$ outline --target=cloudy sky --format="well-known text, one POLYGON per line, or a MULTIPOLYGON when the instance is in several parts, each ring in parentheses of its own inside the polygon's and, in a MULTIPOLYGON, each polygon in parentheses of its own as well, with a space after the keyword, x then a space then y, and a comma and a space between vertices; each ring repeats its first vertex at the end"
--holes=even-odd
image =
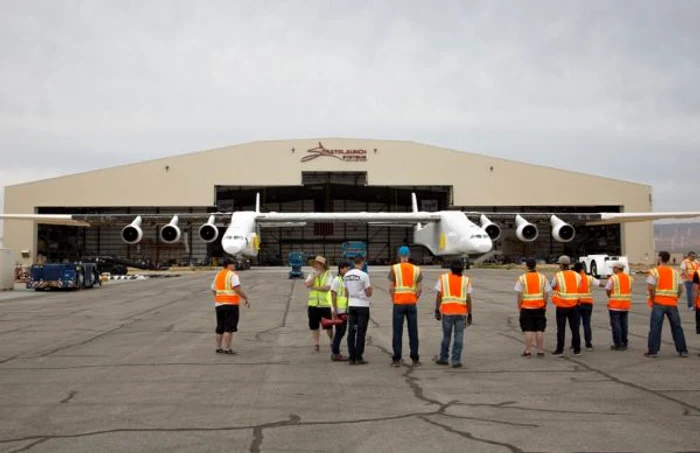
POLYGON ((349 2, 279 1, 193 1, 0 0, 0 156, 0 186, 80 171, 255 140, 333 136, 404 139, 639 182, 653 185, 655 210, 700 210, 698 166, 700 151, 700 1, 658 1, 401 1, 349 2))

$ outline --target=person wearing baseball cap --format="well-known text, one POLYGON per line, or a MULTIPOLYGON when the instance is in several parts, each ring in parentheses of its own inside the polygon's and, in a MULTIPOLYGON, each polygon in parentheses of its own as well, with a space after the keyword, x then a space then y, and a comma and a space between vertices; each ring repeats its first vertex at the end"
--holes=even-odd
POLYGON ((579 274, 570 269, 571 261, 570 256, 562 255, 557 262, 560 267, 560 271, 555 274, 551 283, 551 287, 553 292, 552 301, 556 308, 557 334, 557 345, 553 355, 558 356, 563 356, 564 350, 566 325, 568 321, 572 336, 573 353, 577 356, 581 354, 580 321, 580 311, 579 304, 581 283, 582 279, 579 274))
POLYGON ((389 282, 389 292, 392 298, 393 306, 392 324, 393 328, 393 353, 391 366, 396 367, 401 367, 404 318, 407 321, 410 353, 413 366, 420 366, 418 350, 419 345, 417 315, 417 302, 422 292, 422 276, 420 267, 409 263, 410 249, 406 246, 401 246, 398 251, 399 263, 392 266, 388 276, 389 282))
POLYGON ((608 307, 613 340, 612 350, 620 351, 627 350, 628 346, 628 313, 631 308, 632 298, 632 287, 633 279, 626 273, 624 264, 620 262, 616 262, 613 266, 613 275, 609 278, 605 287, 607 294, 609 298, 608 307))
POLYGON ((552 290, 547 278, 536 270, 536 259, 528 258, 525 263, 527 272, 519 277, 514 289, 517 293, 517 302, 520 313, 520 326, 524 336, 525 349, 522 356, 528 358, 532 356, 531 348, 534 340, 537 346, 537 357, 544 357, 543 340, 546 327, 546 306, 552 290))
MULTIPOLYGON (((323 256, 316 256, 313 263, 313 270, 307 277, 305 281, 305 285, 309 290, 308 308, 307 311, 309 328, 312 332, 312 340, 315 352, 320 352, 320 336, 321 318, 331 319, 333 317, 331 308, 332 304, 330 291, 333 279, 326 260, 323 256)), ((332 325, 328 327, 323 327, 332 342, 333 337, 333 332, 332 325)))

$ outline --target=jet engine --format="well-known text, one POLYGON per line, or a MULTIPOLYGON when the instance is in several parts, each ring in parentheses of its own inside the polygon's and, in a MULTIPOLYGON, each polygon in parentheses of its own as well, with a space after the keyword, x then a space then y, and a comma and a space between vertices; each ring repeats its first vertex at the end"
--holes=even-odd
POLYGON ((495 241, 499 239, 501 235, 501 229, 498 225, 494 223, 483 214, 480 217, 480 225, 486 232, 489 236, 492 241, 495 241))
POLYGON ((553 214, 550 218, 550 220, 552 227, 552 234, 554 238, 557 242, 569 242, 573 240, 575 236, 575 230, 573 226, 565 222, 553 214))
POLYGON ((538 238, 539 232, 537 227, 529 222, 519 215, 516 215, 516 235, 520 241, 525 242, 533 242, 538 238))
POLYGON ((178 225, 179 219, 176 214, 169 223, 161 228, 160 233, 160 238, 163 242, 168 243, 174 243, 180 240, 181 235, 181 231, 178 225))
POLYGON ((215 224, 215 216, 209 216, 208 222, 202 225, 199 229, 199 235, 202 241, 206 243, 210 243, 215 241, 219 235, 219 231, 215 224))
POLYGON ((141 241, 143 237, 143 231, 141 227, 142 221, 141 216, 138 216, 133 222, 122 229, 121 233, 121 237, 123 241, 129 244, 135 244, 141 241))

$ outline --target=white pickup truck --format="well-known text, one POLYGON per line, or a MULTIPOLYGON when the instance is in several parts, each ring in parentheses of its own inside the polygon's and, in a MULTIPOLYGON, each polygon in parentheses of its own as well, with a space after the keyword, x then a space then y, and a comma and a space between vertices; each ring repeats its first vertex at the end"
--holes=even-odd
POLYGON ((622 263, 624 266, 624 271, 629 274, 630 273, 628 259, 624 256, 598 255, 589 255, 584 257, 580 257, 579 260, 584 266, 586 273, 597 278, 603 278, 608 277, 613 274, 613 266, 617 263, 622 263))

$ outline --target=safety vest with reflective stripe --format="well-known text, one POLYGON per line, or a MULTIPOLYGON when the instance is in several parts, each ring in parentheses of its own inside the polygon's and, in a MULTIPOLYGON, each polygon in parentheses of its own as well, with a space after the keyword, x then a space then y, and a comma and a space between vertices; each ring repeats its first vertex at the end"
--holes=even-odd
POLYGON ((216 294, 215 295, 214 300, 216 304, 227 305, 238 305, 240 301, 240 297, 231 285, 231 278, 236 274, 228 269, 223 269, 216 274, 214 286, 216 294))
POLYGON ((581 278, 580 295, 581 293, 580 303, 593 304, 594 302, 593 295, 592 291, 593 277, 588 275, 583 271, 580 274, 581 278))
MULTIPOLYGON (((698 292, 698 295, 696 299, 695 304, 697 310, 700 311, 700 289, 698 292)), ((700 269, 696 271, 696 275, 697 273, 699 278, 700 278, 700 269)))
POLYGON ((621 273, 612 275, 610 278, 613 284, 613 288, 609 297, 608 306, 609 310, 618 311, 627 311, 631 309, 632 293, 632 287, 633 279, 628 274, 621 272, 621 273))
POLYGON ((440 276, 441 286, 441 291, 442 299, 440 307, 440 312, 444 315, 468 315, 468 310, 467 303, 468 289, 471 285, 471 281, 469 277, 455 275, 451 273, 447 273, 440 276))
POLYGON ((694 275, 697 270, 700 269, 700 264, 698 261, 686 259, 682 262, 685 264, 685 269, 683 272, 682 277, 684 281, 692 281, 694 275))
POLYGON ((518 278, 522 289, 522 300, 521 309, 540 309, 545 307, 545 288, 547 281, 545 276, 538 272, 533 271, 522 275, 518 278))
POLYGON ((346 313, 348 305, 347 290, 346 291, 344 280, 342 276, 338 275, 335 279, 339 281, 338 290, 336 294, 336 299, 337 309, 346 313))
POLYGON ((649 298, 649 304, 655 303, 660 305, 671 306, 677 306, 678 294, 678 289, 680 282, 680 277, 679 273, 670 267, 662 265, 655 268, 650 271, 650 275, 656 280, 655 297, 653 301, 649 298))
MULTIPOLYGON (((326 292, 312 289, 309 293, 308 305, 314 307, 330 307, 332 306, 330 290, 326 292)), ((314 279, 312 287, 320 287, 325 285, 327 274, 327 270, 314 279)))
POLYGON ((409 263, 399 263, 391 267, 395 277, 393 301, 396 304, 416 304, 417 300, 417 280, 420 273, 420 269, 419 267, 409 263))
POLYGON ((575 307, 579 302, 581 296, 580 292, 581 276, 573 270, 566 270, 555 273, 556 286, 553 290, 552 302, 558 307, 567 308, 575 307))

